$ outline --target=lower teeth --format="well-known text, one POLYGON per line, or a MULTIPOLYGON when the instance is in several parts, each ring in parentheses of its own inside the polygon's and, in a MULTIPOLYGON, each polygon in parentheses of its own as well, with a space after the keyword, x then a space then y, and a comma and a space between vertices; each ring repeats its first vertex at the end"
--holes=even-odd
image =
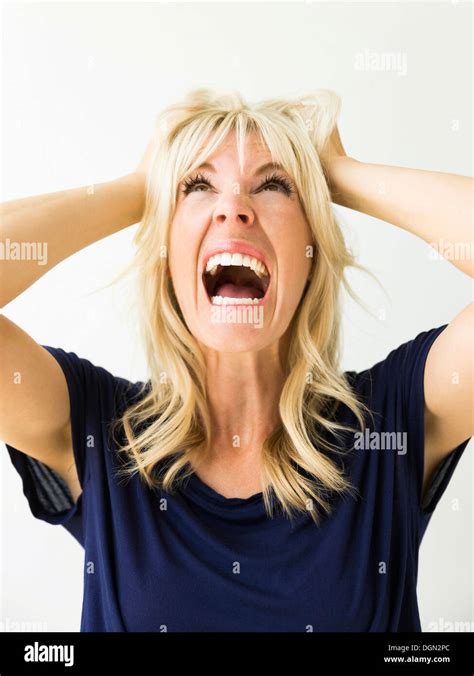
POLYGON ((211 300, 212 300, 212 304, 218 305, 237 304, 257 304, 262 299, 256 298, 237 298, 217 296, 213 296, 211 300))

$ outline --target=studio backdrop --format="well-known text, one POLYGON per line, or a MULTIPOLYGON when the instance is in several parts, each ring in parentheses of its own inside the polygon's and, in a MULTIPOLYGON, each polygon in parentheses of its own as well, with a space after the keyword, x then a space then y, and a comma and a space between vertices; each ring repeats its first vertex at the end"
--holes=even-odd
MULTIPOLYGON (((333 89, 343 101, 338 125, 347 153, 361 161, 472 175, 472 5, 462 2, 424 3, 253 2, 81 3, 12 3, 2 7, 2 201, 107 181, 133 171, 146 144, 158 112, 199 85, 238 90, 249 101, 298 95, 324 88, 333 89)), ((420 239, 392 225, 342 207, 333 206, 345 236, 360 262, 372 270, 386 292, 361 272, 351 272, 350 282, 371 311, 367 313, 348 296, 344 301, 344 369, 360 371, 385 358, 391 350, 426 330, 449 322, 471 301, 472 281, 420 239)), ((117 375, 136 382, 146 377, 146 363, 138 335, 131 281, 126 278, 108 286, 132 258, 134 226, 90 246, 60 264, 6 307, 3 313, 41 344, 70 350, 117 375)), ((22 491, 21 481, 1 445, 1 587, 0 630, 79 630, 85 552, 66 530, 34 519, 22 491)), ((418 591, 423 631, 445 631, 454 625, 472 627, 472 448, 470 443, 431 521, 421 546, 418 591)))

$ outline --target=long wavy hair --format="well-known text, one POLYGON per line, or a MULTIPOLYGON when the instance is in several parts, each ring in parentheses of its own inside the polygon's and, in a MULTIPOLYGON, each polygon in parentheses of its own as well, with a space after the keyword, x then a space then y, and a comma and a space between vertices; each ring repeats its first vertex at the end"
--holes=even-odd
POLYGON ((205 359, 197 341, 187 327, 175 295, 168 265, 168 241, 180 182, 211 155, 231 131, 235 131, 240 164, 243 168, 246 133, 254 132, 269 151, 274 162, 281 164, 295 182, 303 209, 313 235, 314 252, 311 277, 290 325, 290 338, 284 386, 279 401, 279 424, 265 441, 262 451, 263 500, 269 517, 277 504, 288 517, 308 510, 316 523, 320 523, 319 509, 332 513, 331 495, 355 491, 344 471, 329 455, 348 452, 326 437, 355 429, 335 421, 334 412, 343 404, 353 413, 361 431, 364 427, 364 412, 370 412, 358 398, 340 369, 341 287, 360 303, 344 276, 348 266, 364 269, 348 249, 332 211, 330 194, 319 156, 336 124, 341 99, 331 90, 319 90, 292 100, 270 99, 251 106, 236 92, 201 88, 191 91, 182 101, 166 108, 157 116, 147 177, 145 210, 134 239, 136 250, 132 265, 137 274, 140 323, 150 376, 137 397, 116 420, 113 429, 121 428, 121 440, 117 447, 127 461, 118 470, 123 477, 138 473, 147 485, 172 493, 179 483, 191 475, 199 463, 200 454, 210 446, 211 430, 205 385, 205 359))

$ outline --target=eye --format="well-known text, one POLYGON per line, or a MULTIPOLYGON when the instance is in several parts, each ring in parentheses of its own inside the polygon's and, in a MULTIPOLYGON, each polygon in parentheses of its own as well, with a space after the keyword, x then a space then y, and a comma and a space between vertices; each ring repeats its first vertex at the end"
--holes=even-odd
POLYGON ((288 195, 294 192, 294 188, 292 184, 289 180, 284 177, 275 173, 270 176, 266 177, 260 189, 265 189, 271 185, 277 186, 278 190, 283 192, 288 195))
MULTIPOLYGON (((182 184, 183 186, 182 191, 185 196, 192 192, 206 192, 208 188, 212 187, 210 180, 207 176, 199 172, 197 175, 185 179, 182 184)), ((293 185, 289 180, 275 173, 266 177, 258 190, 266 190, 270 186, 276 186, 277 191, 279 191, 289 195, 296 191, 293 185)))
MULTIPOLYGON (((192 192, 196 192, 197 186, 203 186, 207 188, 211 187, 211 184, 208 178, 203 174, 198 174, 195 176, 187 179, 183 181, 183 187, 182 192, 186 195, 192 192)), ((200 189, 199 192, 203 192, 200 189)))

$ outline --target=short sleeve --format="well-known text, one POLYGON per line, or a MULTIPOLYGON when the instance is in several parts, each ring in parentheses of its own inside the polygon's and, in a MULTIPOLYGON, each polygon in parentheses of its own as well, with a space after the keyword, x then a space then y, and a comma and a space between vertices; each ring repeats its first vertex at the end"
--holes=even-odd
POLYGON ((66 483, 60 476, 46 465, 8 444, 6 446, 13 465, 21 477, 24 493, 33 516, 53 525, 63 525, 82 545, 84 540, 83 523, 83 506, 84 496, 87 491, 93 465, 93 454, 103 454, 107 446, 107 430, 110 422, 120 413, 125 402, 124 394, 133 384, 126 380, 115 376, 105 369, 96 365, 72 352, 67 352, 61 348, 43 345, 59 363, 66 379, 70 401, 71 428, 74 457, 82 492, 75 504, 66 483))
POLYGON ((436 339, 448 325, 447 324, 422 332, 390 353, 387 359, 388 369, 386 376, 395 382, 399 399, 402 430, 406 432, 407 454, 399 456, 404 464, 405 476, 413 501, 413 506, 418 516, 422 533, 447 487, 457 465, 470 439, 468 438, 452 450, 439 466, 422 501, 423 489, 425 433, 424 416, 425 407, 424 384, 424 376, 427 357, 431 347, 436 339))

